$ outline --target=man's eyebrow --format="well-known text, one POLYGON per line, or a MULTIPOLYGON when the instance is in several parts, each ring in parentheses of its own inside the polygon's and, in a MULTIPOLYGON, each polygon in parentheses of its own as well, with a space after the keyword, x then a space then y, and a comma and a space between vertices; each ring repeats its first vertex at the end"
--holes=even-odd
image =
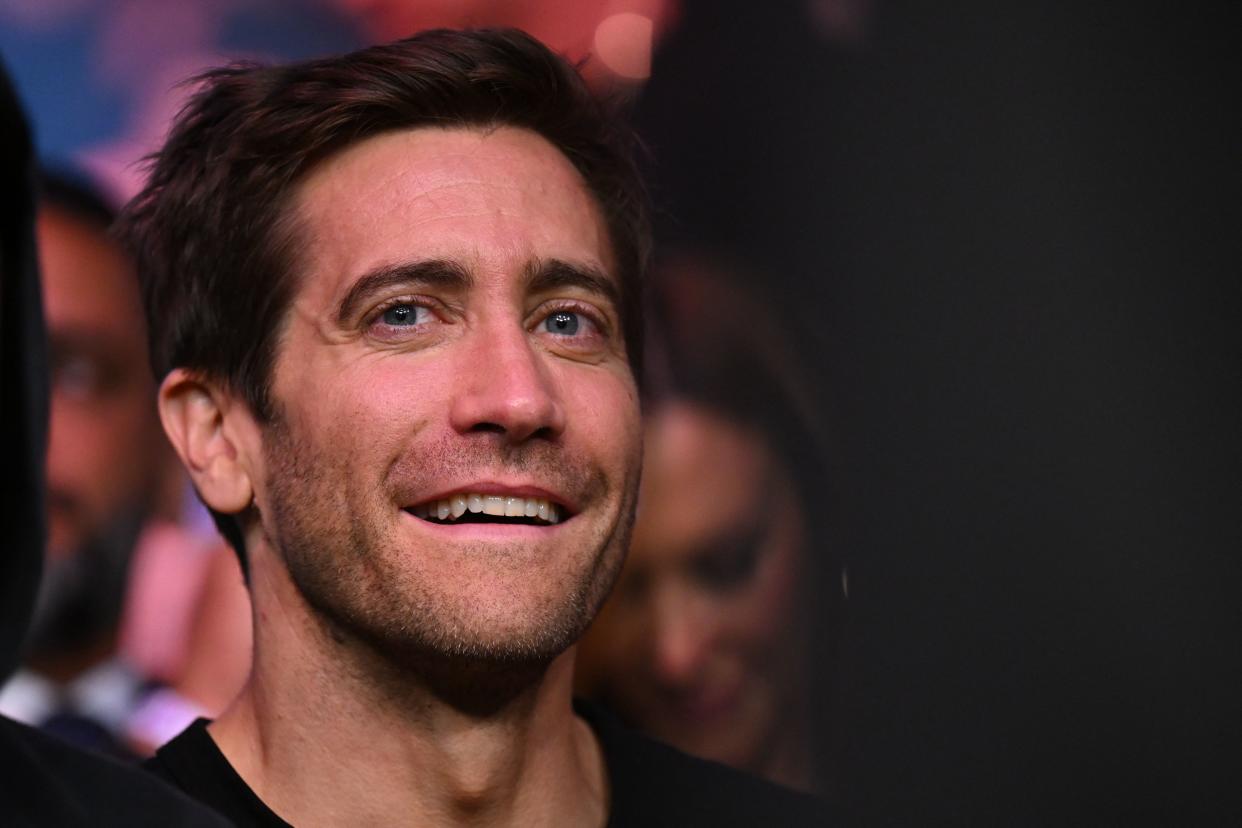
POLYGON ((576 287, 604 297, 616 308, 620 308, 620 290, 611 276, 595 266, 571 263, 556 259, 535 261, 528 269, 527 278, 527 288, 532 293, 539 293, 567 287, 576 287))
POLYGON ((414 262, 384 265, 368 271, 355 282, 340 303, 337 315, 338 323, 344 324, 351 318, 360 304, 370 295, 398 285, 417 284, 428 286, 464 289, 472 285, 472 277, 464 268, 454 262, 443 260, 426 260, 414 262))

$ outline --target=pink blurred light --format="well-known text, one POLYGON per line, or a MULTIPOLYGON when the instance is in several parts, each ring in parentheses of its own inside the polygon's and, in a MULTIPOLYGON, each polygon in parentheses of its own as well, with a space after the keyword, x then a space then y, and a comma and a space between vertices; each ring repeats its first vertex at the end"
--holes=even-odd
POLYGON ((595 56, 618 77, 630 80, 645 80, 650 76, 654 31, 654 22, 648 17, 630 12, 624 12, 608 16, 598 24, 594 36, 595 56))
MULTIPOLYGON (((102 185, 124 200, 136 194, 142 183, 144 172, 137 161, 160 145, 172 117, 191 91, 178 83, 209 66, 244 57, 263 59, 262 55, 221 54, 213 44, 226 12, 244 7, 248 0, 122 0, 106 5, 108 11, 96 41, 96 73, 106 84, 131 89, 138 106, 119 136, 77 153, 81 164, 100 178, 102 185)), ((355 19, 375 42, 384 42, 435 26, 511 26, 523 29, 574 61, 587 59, 584 69, 589 81, 598 88, 641 81, 649 75, 654 41, 673 24, 679 8, 674 0, 579 0, 571 3, 542 0, 327 0, 355 19)), ((50 0, 75 7, 104 0, 50 0)), ((0 0, 0 7, 31 4, 36 0, 0 0)))
POLYGON ((123 88, 145 88, 153 75, 172 62, 184 64, 183 55, 211 50, 226 9, 214 8, 193 0, 127 0, 110 8, 100 27, 97 37, 95 63, 97 77, 123 88))
POLYGON ((145 179, 145 171, 140 160, 161 146, 173 118, 193 92, 195 87, 184 84, 185 80, 222 61, 220 54, 207 51, 198 51, 165 57, 161 62, 152 65, 142 83, 134 83, 136 110, 126 122, 122 133, 106 142, 85 148, 78 153, 78 161, 116 198, 125 201, 137 194, 145 179))
POLYGON ((263 59, 264 55, 232 53, 224 55, 216 45, 223 22, 231 12, 245 8, 247 0, 124 0, 106 5, 107 12, 97 32, 93 56, 95 78, 105 84, 127 91, 134 101, 134 108, 119 134, 100 144, 84 148, 77 153, 78 162, 95 176, 101 185, 121 200, 127 200, 140 190, 145 175, 140 160, 161 145, 172 119, 193 90, 182 82, 207 68, 242 58, 263 59))
POLYGON ((645 17, 651 22, 652 33, 646 38, 651 41, 665 31, 675 16, 676 3, 671 0, 576 0, 570 3, 559 0, 418 0, 330 0, 343 11, 359 19, 372 40, 383 42, 435 27, 509 26, 522 29, 572 60, 581 60, 597 50, 596 33, 601 21, 614 16, 628 13, 645 17))

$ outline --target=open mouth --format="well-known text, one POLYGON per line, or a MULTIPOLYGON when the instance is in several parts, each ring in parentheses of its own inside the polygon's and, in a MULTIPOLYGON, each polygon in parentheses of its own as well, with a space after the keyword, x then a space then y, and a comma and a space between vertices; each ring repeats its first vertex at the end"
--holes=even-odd
POLYGON ((421 519, 437 524, 507 524, 540 526, 556 524, 566 517, 561 506, 548 499, 463 493, 409 507, 405 510, 421 519))

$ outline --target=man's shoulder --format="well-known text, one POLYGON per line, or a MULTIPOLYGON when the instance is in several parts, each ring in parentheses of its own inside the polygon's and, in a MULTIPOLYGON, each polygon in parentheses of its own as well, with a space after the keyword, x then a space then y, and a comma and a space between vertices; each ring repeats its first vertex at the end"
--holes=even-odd
POLYGON ((607 762, 612 793, 610 827, 635 825, 724 826, 780 825, 787 826, 823 826, 831 824, 825 802, 715 762, 694 757, 628 729, 607 711, 591 703, 577 702, 574 709, 590 724, 599 739, 607 762))
POLYGON ((0 822, 6 825, 28 825, 225 826, 229 822, 140 770, 106 757, 83 751, 33 728, 0 717, 0 765, 5 769, 0 778, 0 822))

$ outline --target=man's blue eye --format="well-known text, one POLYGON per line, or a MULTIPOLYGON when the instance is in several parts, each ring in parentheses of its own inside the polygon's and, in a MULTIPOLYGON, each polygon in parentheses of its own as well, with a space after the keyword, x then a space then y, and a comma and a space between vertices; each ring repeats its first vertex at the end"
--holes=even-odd
POLYGON ((419 307, 408 304, 400 304, 389 308, 383 312, 381 319, 384 324, 395 326, 407 326, 417 324, 419 307))
POLYGON ((577 313, 566 311, 558 311, 548 316, 545 322, 545 329, 549 332, 560 335, 571 336, 577 333, 580 323, 577 313))

